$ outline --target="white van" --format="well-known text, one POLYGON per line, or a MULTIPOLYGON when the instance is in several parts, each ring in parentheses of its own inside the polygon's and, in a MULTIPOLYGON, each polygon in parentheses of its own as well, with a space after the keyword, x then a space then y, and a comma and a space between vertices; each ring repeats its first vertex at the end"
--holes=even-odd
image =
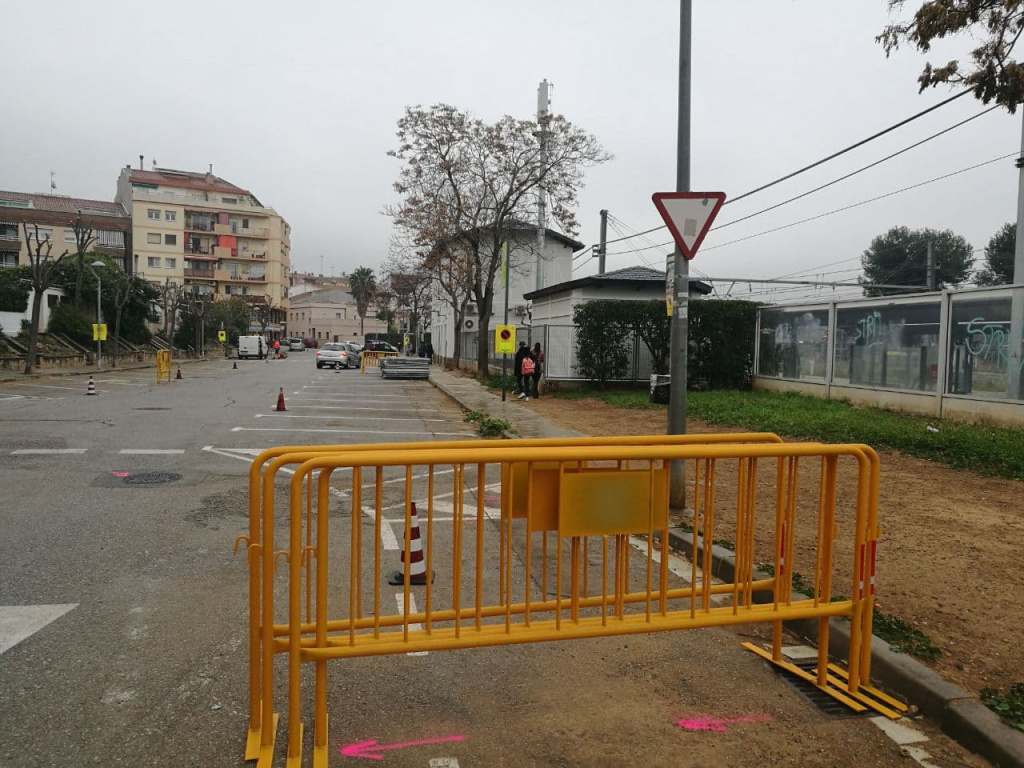
POLYGON ((261 336, 254 335, 250 336, 239 336, 238 345, 238 355, 239 359, 248 359, 252 358, 263 359, 267 356, 269 347, 267 340, 261 336))

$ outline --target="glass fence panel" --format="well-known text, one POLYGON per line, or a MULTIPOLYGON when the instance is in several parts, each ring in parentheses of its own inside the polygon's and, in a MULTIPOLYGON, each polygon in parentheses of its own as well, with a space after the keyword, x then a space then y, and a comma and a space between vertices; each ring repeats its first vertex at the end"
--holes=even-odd
MULTIPOLYGON (((1018 318, 1024 308, 1024 295, 1019 292, 1015 299, 1006 294, 959 298, 954 296, 951 308, 951 334, 947 393, 989 398, 1018 400, 1022 399, 1020 357, 1014 360, 1010 350, 1021 346, 1021 326, 1013 333, 1013 302, 1018 301, 1018 318)), ((1024 324, 1018 319, 1017 326, 1024 324)))
POLYGON ((812 310, 763 309, 760 313, 760 338, 757 374, 763 376, 820 381, 825 381, 828 342, 827 335, 829 312, 827 308, 812 310))
POLYGON ((838 309, 833 367, 833 384, 936 392, 939 366, 940 302, 929 303, 872 305, 838 309))

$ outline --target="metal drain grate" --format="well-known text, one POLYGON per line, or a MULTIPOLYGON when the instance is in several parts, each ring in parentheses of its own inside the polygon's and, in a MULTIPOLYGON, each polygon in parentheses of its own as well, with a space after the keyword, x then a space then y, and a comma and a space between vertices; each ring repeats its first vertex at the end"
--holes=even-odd
POLYGON ((168 483, 177 481, 184 477, 180 474, 167 472, 147 472, 143 473, 132 474, 122 478, 122 482, 127 485, 152 485, 168 483))
MULTIPOLYGON (((820 690, 817 686, 806 680, 781 670, 777 670, 784 681, 802 697, 825 714, 833 718, 854 718, 864 716, 872 716, 877 714, 869 709, 864 712, 857 712, 820 690)), ((811 674, 816 674, 816 659, 800 659, 790 661, 793 665, 811 674)))

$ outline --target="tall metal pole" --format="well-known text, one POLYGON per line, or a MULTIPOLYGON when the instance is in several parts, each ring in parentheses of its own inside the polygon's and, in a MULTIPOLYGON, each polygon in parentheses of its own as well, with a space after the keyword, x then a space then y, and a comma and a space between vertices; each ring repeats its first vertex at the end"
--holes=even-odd
MULTIPOLYGON (((547 144, 550 113, 549 85, 546 79, 538 87, 538 105, 537 116, 540 151, 541 173, 546 174, 548 161, 547 144)), ((543 178, 538 186, 538 218, 536 240, 535 289, 539 290, 544 287, 542 270, 545 245, 546 225, 546 193, 545 182, 543 178)))
MULTIPOLYGON (((689 264, 677 246, 673 256, 674 273, 673 302, 673 314, 671 322, 670 361, 670 399, 668 411, 668 434, 686 434, 686 398, 688 335, 689 264)), ((692 0, 680 0, 680 24, 676 192, 690 191, 691 32, 692 28, 692 0)), ((670 506, 679 510, 685 506, 686 479, 684 461, 673 461, 670 470, 670 506)))
POLYGON ((599 262, 599 274, 604 274, 606 270, 607 225, 608 211, 604 209, 600 211, 600 227, 599 262))
MULTIPOLYGON (((502 247, 502 266, 504 282, 504 305, 503 324, 508 326, 509 300, 509 275, 508 252, 508 244, 504 243, 502 247)), ((503 352, 502 359, 502 402, 506 401, 507 391, 507 382, 506 375, 508 354, 503 352)))
MULTIPOLYGON (((1008 377, 1007 396, 1011 399, 1024 399, 1024 377, 1021 369, 1024 362, 1024 289, 1014 289, 1012 294, 1008 349, 1008 377)), ((1013 284, 1024 284, 1024 116, 1022 118, 1021 158, 1016 162, 1019 169, 1016 235, 1013 284)))
POLYGON ((102 370, 102 364, 101 360, 102 356, 101 328, 102 324, 101 311, 101 277, 94 271, 97 278, 97 331, 96 335, 97 341, 97 363, 96 365, 97 371, 102 370))

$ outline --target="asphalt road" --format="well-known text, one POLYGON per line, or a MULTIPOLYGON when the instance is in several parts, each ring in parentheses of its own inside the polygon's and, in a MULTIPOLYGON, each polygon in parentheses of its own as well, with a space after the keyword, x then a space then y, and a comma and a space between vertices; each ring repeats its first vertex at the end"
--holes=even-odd
MULTIPOLYGON (((84 377, 53 377, 0 384, 0 766, 241 766, 247 719, 247 572, 243 558, 231 556, 236 535, 247 531, 247 471, 252 454, 271 445, 466 439, 471 434, 455 406, 426 382, 393 382, 352 371, 317 371, 308 351, 281 361, 216 361, 182 367, 184 379, 158 385, 151 370, 109 373, 97 377, 98 396, 87 396, 84 377), (280 387, 286 395, 288 412, 273 411, 280 387)), ((810 705, 754 656, 738 648, 749 631, 705 631, 334 661, 330 666, 331 766, 367 760, 341 755, 342 746, 372 740, 386 746, 383 763, 396 766, 867 765, 914 764, 867 718, 831 718, 810 705), (679 722, 737 720, 712 730, 686 730, 679 722)), ((962 765, 969 758, 922 722, 932 765, 962 765)), ((284 665, 278 661, 277 711, 282 713, 276 764, 284 765, 284 665)), ((306 689, 306 761, 310 757, 311 684, 306 689)), ((380 587, 391 613, 402 589, 380 587)), ((397 486, 385 492, 384 507, 402 499, 397 486)), ((469 473, 467 503, 475 505, 475 476, 469 473)), ((384 522, 388 535, 402 537, 401 526, 384 522)), ((438 546, 451 539, 439 522, 438 546)))

